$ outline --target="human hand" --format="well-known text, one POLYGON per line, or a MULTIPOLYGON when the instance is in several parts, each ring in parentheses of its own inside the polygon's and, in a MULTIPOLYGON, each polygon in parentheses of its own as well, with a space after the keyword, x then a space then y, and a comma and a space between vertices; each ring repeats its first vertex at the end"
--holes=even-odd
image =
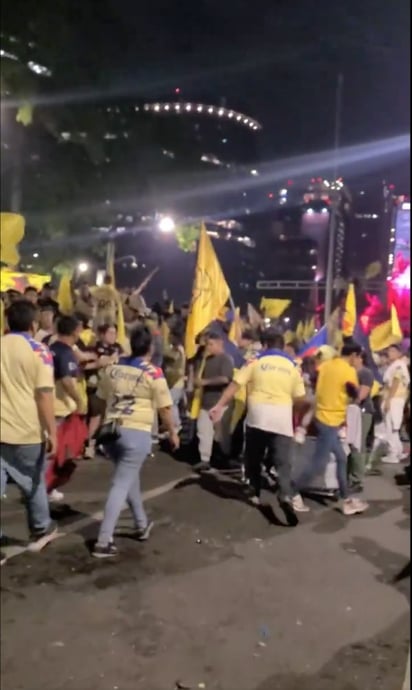
POLYGON ((173 431, 169 433, 169 441, 171 445, 173 450, 177 450, 180 446, 180 439, 176 431, 173 431))
POLYGON ((212 422, 215 423, 219 422, 223 414, 223 408, 218 402, 209 412, 209 416, 212 422))
POLYGON ((58 434, 54 433, 53 434, 49 434, 46 443, 46 449, 47 453, 51 455, 55 455, 57 452, 57 435, 58 434))

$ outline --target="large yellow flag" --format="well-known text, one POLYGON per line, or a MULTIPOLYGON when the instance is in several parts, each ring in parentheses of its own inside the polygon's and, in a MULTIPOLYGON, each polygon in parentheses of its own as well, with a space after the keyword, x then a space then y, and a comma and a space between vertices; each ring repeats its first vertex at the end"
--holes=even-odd
POLYGON ((375 327, 371 332, 369 338, 370 347, 372 352, 381 352, 391 345, 398 344, 402 339, 402 332, 396 328, 396 324, 392 324, 392 318, 375 327), (393 332, 393 326, 397 332, 393 332))
POLYGON ((235 308, 234 318, 233 319, 228 336, 228 339, 236 345, 240 345, 239 344, 242 334, 242 325, 240 317, 240 308, 235 308))
POLYGON ((308 343, 310 339, 311 339, 315 332, 315 317, 310 318, 312 319, 306 321, 303 328, 303 340, 308 343))
POLYGON ((192 358, 196 352, 195 338, 213 321, 217 318, 222 308, 229 299, 230 292, 210 239, 203 224, 202 225, 200 235, 196 269, 192 295, 191 310, 187 322, 185 341, 186 356, 192 358))
POLYGON ((120 344, 124 348, 127 341, 125 323, 124 317, 123 306, 119 300, 117 307, 117 339, 120 344))
POLYGON ((302 321, 299 321, 296 328, 296 339, 299 341, 303 341, 304 337, 304 325, 302 321))
POLYGON ((20 257, 17 246, 20 243, 24 236, 25 228, 25 221, 22 215, 11 213, 0 213, 0 260, 2 264, 13 267, 19 263, 20 257))
POLYGON ((345 304, 345 309, 342 322, 342 332, 343 336, 348 337, 352 336, 355 328, 357 316, 356 305, 355 289, 353 283, 351 283, 348 288, 345 304))
POLYGON ((291 300, 284 299, 280 299, 262 298, 260 308, 265 310, 265 316, 268 318, 275 319, 280 317, 291 304, 291 300))
POLYGON ((392 335, 399 338, 401 341, 403 337, 402 329, 401 331, 401 329, 397 310, 395 305, 393 303, 391 306, 391 327, 392 335))
POLYGON ((115 249, 113 243, 109 243, 107 247, 106 264, 106 274, 110 276, 112 280, 113 287, 115 287, 115 278, 114 259, 115 249))
POLYGON ((59 310, 61 314, 66 315, 71 315, 73 312, 73 302, 71 284, 71 275, 67 273, 62 275, 59 286, 57 296, 57 301, 59 305, 59 310))

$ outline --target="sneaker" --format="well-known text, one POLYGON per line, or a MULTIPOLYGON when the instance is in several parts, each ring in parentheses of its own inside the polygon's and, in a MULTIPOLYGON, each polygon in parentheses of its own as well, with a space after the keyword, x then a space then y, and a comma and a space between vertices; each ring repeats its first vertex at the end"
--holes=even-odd
POLYGON ((262 504, 261 503, 260 497, 259 497, 255 495, 249 498, 249 502, 254 506, 258 507, 262 504))
POLYGON ((382 458, 382 463, 387 464, 398 464, 400 463, 400 459, 395 457, 389 456, 382 458))
POLYGON ((92 552, 93 557, 102 559, 107 558, 112 558, 118 556, 118 550, 114 543, 111 542, 105 546, 103 546, 96 544, 92 552))
POLYGON ((305 505, 302 498, 300 494, 296 494, 292 499, 292 506, 294 511, 297 512, 308 512, 310 511, 309 507, 305 505))
POLYGON ((342 511, 345 516, 351 516, 357 514, 363 513, 368 509, 369 505, 366 501, 363 501, 357 498, 350 498, 343 501, 342 511))
POLYGON ((50 503, 59 503, 63 501, 64 499, 64 493, 61 492, 56 489, 54 489, 49 493, 48 498, 50 503))
POLYGON ((283 498, 279 497, 279 504, 285 515, 289 526, 298 526, 298 519, 294 507, 293 503, 293 499, 289 497, 283 498))
POLYGON ((32 534, 27 549, 30 552, 39 552, 52 541, 58 537, 59 535, 56 524, 52 522, 49 527, 45 532, 32 534))
POLYGON ((211 469, 210 462, 201 461, 195 465, 194 465, 193 469, 197 472, 207 472, 211 471, 211 469))
POLYGON ((0 554, 0 566, 2 566, 6 563, 7 559, 7 557, 2 551, 0 554))
POLYGON ((294 439, 297 444, 302 445, 305 443, 306 439, 307 432, 306 431, 303 427, 297 427, 296 432, 295 430, 294 439))
POLYGON ((91 443, 86 444, 83 454, 83 458, 86 459, 94 459, 95 457, 96 451, 96 447, 95 443, 91 442, 91 443))
POLYGON ((154 521, 150 521, 145 528, 139 528, 135 531, 134 535, 137 540, 140 541, 146 541, 150 538, 149 537, 154 525, 154 521))

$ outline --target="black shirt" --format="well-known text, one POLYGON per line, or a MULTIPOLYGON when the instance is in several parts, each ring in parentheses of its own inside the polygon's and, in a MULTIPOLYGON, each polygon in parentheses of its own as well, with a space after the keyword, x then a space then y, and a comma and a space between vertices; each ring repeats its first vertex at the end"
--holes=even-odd
MULTIPOLYGON (((358 381, 361 386, 368 386, 371 390, 374 382, 374 377, 372 371, 366 367, 362 367, 358 372, 358 381)), ((368 396, 359 404, 361 408, 365 413, 374 414, 374 408, 371 397, 369 392, 368 396)))
MULTIPOLYGON (((210 356, 206 360, 204 370, 202 375, 202 379, 211 379, 219 377, 225 377, 230 382, 233 376, 233 361, 231 357, 223 353, 222 354, 210 356)), ((203 387, 202 401, 201 405, 203 410, 210 410, 217 403, 228 384, 227 382, 222 384, 215 384, 203 387)))
POLYGON ((79 369, 78 368, 78 364, 73 351, 72 347, 60 341, 56 341, 49 346, 53 356, 54 372, 55 380, 57 381, 67 377, 77 378, 79 369))

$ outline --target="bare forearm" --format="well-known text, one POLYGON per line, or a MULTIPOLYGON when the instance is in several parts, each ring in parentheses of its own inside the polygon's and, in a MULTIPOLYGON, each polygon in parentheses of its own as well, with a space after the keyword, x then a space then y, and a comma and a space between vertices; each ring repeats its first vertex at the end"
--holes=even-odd
POLYGON ((70 398, 76 403, 77 407, 81 407, 82 403, 80 396, 76 388, 75 384, 71 378, 67 377, 67 378, 62 380, 62 384, 65 391, 70 398))
POLYGON ((223 407, 227 405, 233 398, 237 392, 240 387, 237 383, 233 382, 231 382, 223 393, 220 399, 218 404, 223 407))
POLYGON ((40 420, 42 427, 47 433, 50 436, 55 436, 56 432, 56 425, 54 413, 54 405, 53 390, 38 390, 36 393, 36 403, 40 420))
POLYGON ((169 433, 174 433, 175 429, 173 422, 172 413, 172 408, 168 407, 169 408, 163 408, 158 410, 161 420, 164 426, 169 433))

